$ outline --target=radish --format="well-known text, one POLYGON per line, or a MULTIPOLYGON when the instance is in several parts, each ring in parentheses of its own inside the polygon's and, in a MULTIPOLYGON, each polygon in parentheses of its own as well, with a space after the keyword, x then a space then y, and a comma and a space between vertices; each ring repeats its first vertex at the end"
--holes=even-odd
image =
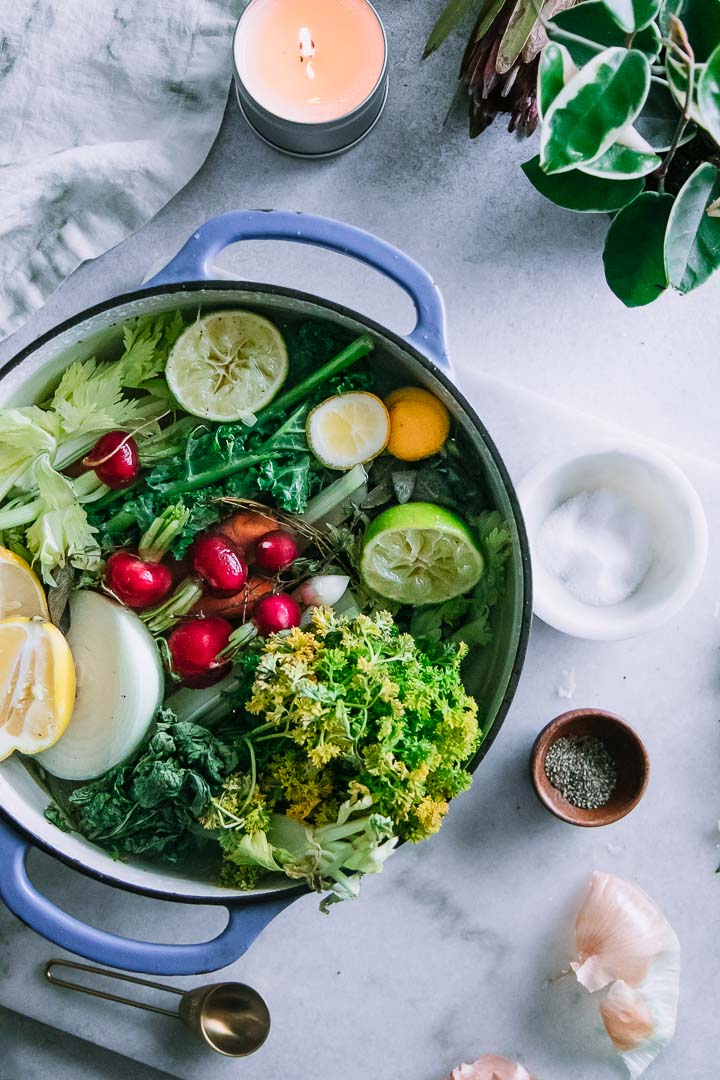
POLYGON ((257 541, 255 558, 258 565, 268 573, 277 573, 289 567, 297 558, 299 554, 299 547, 296 539, 289 531, 278 529, 266 533, 257 541))
POLYGON ((105 567, 105 583, 107 587, 118 600, 128 607, 137 610, 143 610, 160 602, 169 592, 174 581, 170 569, 161 563, 144 560, 135 555, 125 551, 117 551, 110 556, 105 567))
POLYGON ((333 607, 342 597, 346 591, 350 580, 347 575, 333 574, 315 575, 302 584, 294 593, 294 597, 306 607, 315 606, 326 606, 333 607))
POLYGON ((228 621, 218 616, 185 618, 171 633, 167 642, 172 660, 172 669, 181 679, 185 686, 193 688, 205 688, 221 680, 228 673, 232 661, 220 656, 228 644, 233 628, 228 621))
POLYGON ((94 470, 98 478, 111 489, 121 489, 133 483, 137 477, 139 469, 139 458, 137 445, 134 439, 123 431, 114 430, 101 437, 83 461, 84 465, 94 470))
POLYGON ((278 593, 265 596, 256 603, 253 614, 253 620, 261 636, 283 631, 300 625, 302 614, 300 606, 294 598, 286 593, 278 593))
POLYGON ((242 550, 232 541, 226 537, 218 534, 204 534, 195 540, 190 550, 190 558, 193 570, 204 583, 206 591, 218 598, 225 598, 235 595, 245 586, 248 576, 248 568, 242 550))

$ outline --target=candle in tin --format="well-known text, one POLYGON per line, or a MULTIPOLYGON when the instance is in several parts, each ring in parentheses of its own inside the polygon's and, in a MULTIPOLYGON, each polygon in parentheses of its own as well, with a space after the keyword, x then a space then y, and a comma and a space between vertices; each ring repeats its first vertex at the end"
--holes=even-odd
POLYGON ((251 0, 236 28, 234 43, 235 77, 239 103, 249 123, 261 137, 279 149, 305 157, 327 156, 347 149, 365 136, 380 116, 387 95, 386 42, 383 27, 372 5, 365 0, 251 0))

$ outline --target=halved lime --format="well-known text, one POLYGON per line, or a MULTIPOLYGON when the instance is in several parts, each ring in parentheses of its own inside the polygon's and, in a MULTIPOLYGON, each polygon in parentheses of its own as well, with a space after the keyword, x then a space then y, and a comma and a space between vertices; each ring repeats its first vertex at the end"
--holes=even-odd
POLYGON ((361 577, 372 591, 385 598, 415 606, 442 602, 465 593, 476 585, 482 574, 484 566, 483 556, 469 529, 459 517, 435 504, 417 502, 395 506, 383 512, 371 523, 366 532, 360 566, 361 577))
POLYGON ((201 317, 180 336, 170 352, 165 373, 169 387, 179 404, 192 415, 219 422, 243 421, 250 424, 254 423, 256 413, 273 399, 288 375, 288 356, 284 339, 275 326, 262 316, 247 311, 222 311, 201 317))

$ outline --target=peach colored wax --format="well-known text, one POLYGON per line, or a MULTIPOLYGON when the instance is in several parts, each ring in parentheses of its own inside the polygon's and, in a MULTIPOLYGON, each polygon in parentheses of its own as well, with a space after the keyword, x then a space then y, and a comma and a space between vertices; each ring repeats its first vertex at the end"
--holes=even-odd
POLYGON ((345 116, 363 103, 375 88, 382 73, 385 56, 384 34, 376 13, 365 0, 252 0, 242 18, 235 41, 235 60, 239 75, 248 93, 262 106, 276 116, 299 123, 322 123, 345 116))

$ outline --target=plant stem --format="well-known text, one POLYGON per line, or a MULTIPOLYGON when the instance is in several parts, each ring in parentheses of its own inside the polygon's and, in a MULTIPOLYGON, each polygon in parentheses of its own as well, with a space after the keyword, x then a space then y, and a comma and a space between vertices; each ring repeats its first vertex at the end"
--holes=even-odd
POLYGON ((570 42, 585 47, 598 54, 604 51, 606 47, 581 36, 553 25, 550 20, 542 19, 541 21, 543 26, 551 40, 557 40, 570 42))
POLYGON ((264 409, 258 415, 258 422, 263 422, 278 413, 283 412, 298 402, 303 400, 314 388, 348 367, 364 356, 370 353, 374 347, 373 338, 368 334, 364 334, 353 341, 334 358, 303 380, 293 388, 282 395, 264 409))
POLYGON ((672 142, 667 154, 657 174, 658 186, 658 191, 663 194, 665 190, 665 181, 670 166, 679 147, 686 128, 691 118, 691 111, 694 88, 695 65, 694 56, 685 54, 687 77, 688 81, 685 105, 674 134, 672 142))

